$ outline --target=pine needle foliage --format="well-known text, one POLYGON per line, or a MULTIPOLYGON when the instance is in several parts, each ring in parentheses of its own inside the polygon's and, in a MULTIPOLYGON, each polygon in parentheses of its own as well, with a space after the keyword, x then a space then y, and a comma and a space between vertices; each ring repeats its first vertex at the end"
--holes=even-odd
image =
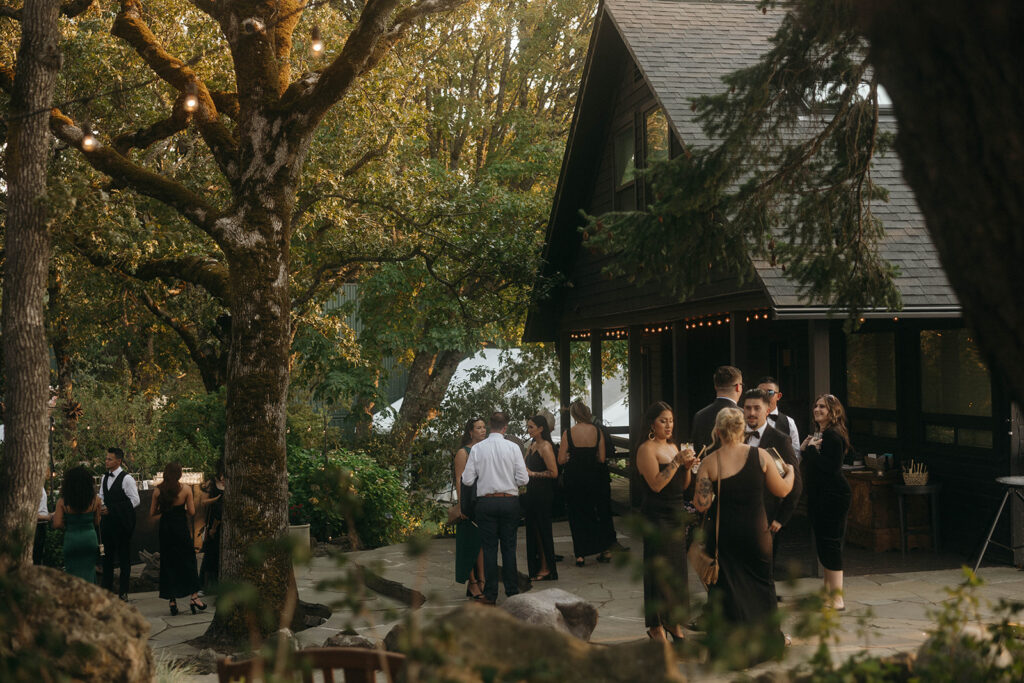
MULTIPOLYGON (((653 201, 642 210, 590 216, 584 230, 588 245, 615 256, 608 268, 611 275, 629 277, 639 284, 654 280, 682 301, 699 286, 723 275, 734 275, 742 282, 752 278, 754 262, 780 267, 797 285, 805 302, 827 305, 853 319, 867 308, 899 309, 902 302, 894 280, 899 271, 882 257, 877 248, 885 230, 871 208, 887 200, 887 190, 872 180, 872 159, 889 151, 894 135, 881 110, 878 82, 869 63, 865 41, 853 31, 849 4, 820 0, 805 0, 788 6, 767 52, 753 65, 725 76, 723 93, 693 99, 692 109, 708 139, 683 141, 684 153, 643 170, 653 201)), ((751 10, 781 12, 766 1, 751 6, 751 10)))

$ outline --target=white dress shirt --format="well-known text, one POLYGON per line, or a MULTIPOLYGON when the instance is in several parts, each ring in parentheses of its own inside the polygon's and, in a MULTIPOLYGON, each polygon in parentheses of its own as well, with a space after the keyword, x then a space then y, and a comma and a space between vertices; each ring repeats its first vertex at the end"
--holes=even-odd
MULTIPOLYGON (((791 417, 786 416, 789 423, 789 436, 791 439, 794 451, 798 458, 800 454, 800 439, 795 421, 791 417)), ((778 416, 780 410, 776 409, 771 411, 770 415, 778 416)))
MULTIPOLYGON (((140 495, 139 495, 136 482, 130 474, 126 474, 122 483, 122 489, 132 504, 133 508, 137 508, 140 504, 140 495)), ((105 474, 101 482, 99 489, 99 496, 102 502, 105 504, 103 489, 103 484, 105 479, 108 488, 112 486, 118 475, 122 472, 122 468, 119 467, 114 470, 105 474)))
POLYGON ((48 504, 46 492, 44 486, 42 490, 42 495, 37 512, 38 516, 49 516, 48 504))
POLYGON ((518 487, 528 484, 529 477, 521 451, 513 442, 506 440, 500 432, 491 432, 487 438, 472 447, 462 477, 462 482, 468 485, 476 484, 477 497, 485 496, 494 493, 503 493, 511 495, 518 495, 518 487))

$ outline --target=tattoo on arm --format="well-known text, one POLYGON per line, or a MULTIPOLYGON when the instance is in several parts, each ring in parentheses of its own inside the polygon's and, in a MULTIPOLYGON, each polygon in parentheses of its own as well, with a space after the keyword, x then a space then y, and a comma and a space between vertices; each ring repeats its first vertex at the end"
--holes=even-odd
POLYGON ((705 498, 710 497, 713 493, 713 488, 711 480, 707 476, 703 476, 698 480, 696 491, 697 495, 705 498))

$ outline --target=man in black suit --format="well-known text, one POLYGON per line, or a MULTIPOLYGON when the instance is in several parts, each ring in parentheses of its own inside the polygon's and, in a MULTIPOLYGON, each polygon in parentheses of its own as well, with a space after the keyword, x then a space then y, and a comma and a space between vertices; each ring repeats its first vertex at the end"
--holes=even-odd
POLYGON ((764 501, 769 528, 773 539, 773 558, 776 557, 778 532, 789 522, 800 498, 802 490, 802 480, 798 461, 789 438, 767 422, 767 418, 770 408, 770 399, 763 389, 749 389, 743 394, 742 403, 746 424, 745 443, 767 450, 773 456, 777 454, 787 463, 794 467, 795 477, 791 492, 783 499, 771 495, 765 488, 764 501))
POLYGON ((743 390, 743 381, 742 374, 739 369, 729 365, 720 367, 714 372, 713 379, 717 397, 713 402, 696 413, 692 423, 691 437, 695 450, 699 453, 703 447, 711 444, 712 438, 712 433, 717 415, 724 407, 737 407, 737 402, 743 390))

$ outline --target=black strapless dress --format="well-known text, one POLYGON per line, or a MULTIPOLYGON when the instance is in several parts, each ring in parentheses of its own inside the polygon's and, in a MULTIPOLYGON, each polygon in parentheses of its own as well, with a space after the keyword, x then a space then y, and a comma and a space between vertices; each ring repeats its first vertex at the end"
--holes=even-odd
POLYGON ((160 573, 160 598, 169 600, 191 595, 200 590, 193 539, 188 526, 184 503, 162 512, 159 523, 160 573))
MULTIPOLYGON (((661 491, 655 493, 641 476, 644 492, 641 510, 644 517, 653 527, 652 534, 644 539, 644 601, 645 625, 649 628, 661 625, 672 629, 682 623, 688 606, 686 544, 686 527, 691 515, 684 509, 685 473, 677 468, 676 473, 661 491)), ((664 471, 670 464, 659 464, 659 471, 664 471)))
MULTIPOLYGON (((528 483, 523 507, 526 524, 526 547, 529 576, 536 576, 541 570, 541 558, 543 557, 548 570, 553 577, 557 578, 552 528, 552 506, 556 481, 552 478, 531 477, 528 483)), ((542 472, 548 469, 538 451, 532 450, 527 455, 525 461, 527 469, 533 472, 542 472)))

